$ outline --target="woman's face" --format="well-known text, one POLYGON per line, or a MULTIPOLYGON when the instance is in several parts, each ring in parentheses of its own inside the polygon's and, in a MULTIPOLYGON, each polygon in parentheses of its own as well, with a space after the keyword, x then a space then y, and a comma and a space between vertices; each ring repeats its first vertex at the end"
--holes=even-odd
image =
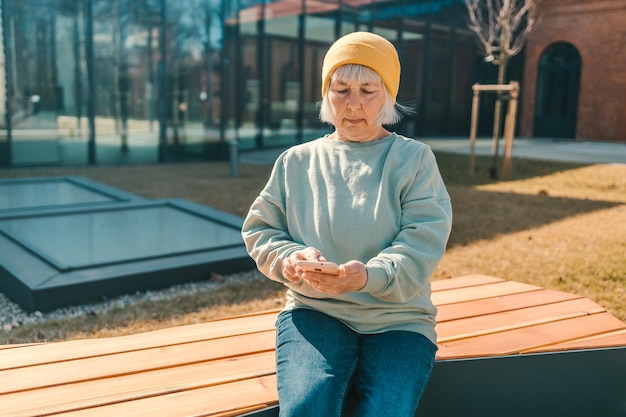
POLYGON ((331 79, 327 94, 335 120, 336 138, 346 141, 355 142, 365 142, 378 139, 386 135, 382 125, 375 122, 386 99, 384 88, 382 81, 370 81, 366 82, 346 81, 338 79, 331 79))

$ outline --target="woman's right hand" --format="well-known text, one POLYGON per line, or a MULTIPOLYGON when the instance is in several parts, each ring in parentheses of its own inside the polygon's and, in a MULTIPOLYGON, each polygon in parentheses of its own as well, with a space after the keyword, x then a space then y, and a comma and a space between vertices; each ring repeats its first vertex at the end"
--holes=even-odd
POLYGON ((296 268, 297 262, 302 260, 309 261, 327 261, 320 251, 312 247, 309 247, 295 252, 283 260, 283 276, 291 282, 296 283, 300 281, 301 270, 296 268))

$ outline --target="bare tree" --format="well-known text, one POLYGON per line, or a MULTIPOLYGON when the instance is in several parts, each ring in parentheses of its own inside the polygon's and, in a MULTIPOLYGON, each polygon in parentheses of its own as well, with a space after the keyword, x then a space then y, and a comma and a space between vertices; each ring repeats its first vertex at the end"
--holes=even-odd
MULTIPOLYGON (((518 54, 524 46, 529 34, 537 24, 538 20, 537 5, 542 0, 465 0, 469 18, 468 27, 476 36, 485 56, 485 61, 498 66, 498 73, 497 84, 505 84, 507 65, 510 58, 518 54)), ((500 132, 501 110, 501 99, 499 95, 494 107, 493 152, 492 177, 496 177, 496 167, 500 132)))
POLYGON ((214 89, 212 77, 215 67, 215 58, 214 53, 222 49, 222 29, 221 15, 223 11, 224 3, 220 0, 194 0, 192 3, 193 17, 196 23, 195 28, 198 32, 194 34, 201 39, 203 43, 205 67, 203 86, 205 95, 204 104, 205 119, 204 123, 206 128, 213 125, 214 101, 214 89))

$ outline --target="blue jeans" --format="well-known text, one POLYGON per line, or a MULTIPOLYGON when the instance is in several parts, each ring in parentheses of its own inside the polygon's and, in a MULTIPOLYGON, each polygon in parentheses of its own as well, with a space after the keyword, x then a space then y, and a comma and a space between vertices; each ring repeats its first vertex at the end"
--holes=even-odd
POLYGON ((281 312, 278 318, 276 352, 280 417, 341 417, 343 412, 360 417, 413 417, 432 370, 437 346, 421 334, 403 331, 392 331, 376 334, 359 334, 340 321, 315 310, 304 309, 281 312), (349 392, 351 407, 346 407, 349 392))

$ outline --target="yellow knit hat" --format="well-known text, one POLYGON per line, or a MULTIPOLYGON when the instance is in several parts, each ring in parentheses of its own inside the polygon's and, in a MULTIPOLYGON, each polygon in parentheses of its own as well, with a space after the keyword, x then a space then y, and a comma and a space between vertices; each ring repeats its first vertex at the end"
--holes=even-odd
POLYGON ((353 32, 342 37, 332 44, 324 59, 322 70, 322 96, 324 96, 329 84, 331 75, 338 67, 348 64, 357 64, 369 67, 379 74, 392 97, 395 101, 399 89, 400 73, 400 64, 397 52, 393 44, 381 36, 368 32, 353 32))

